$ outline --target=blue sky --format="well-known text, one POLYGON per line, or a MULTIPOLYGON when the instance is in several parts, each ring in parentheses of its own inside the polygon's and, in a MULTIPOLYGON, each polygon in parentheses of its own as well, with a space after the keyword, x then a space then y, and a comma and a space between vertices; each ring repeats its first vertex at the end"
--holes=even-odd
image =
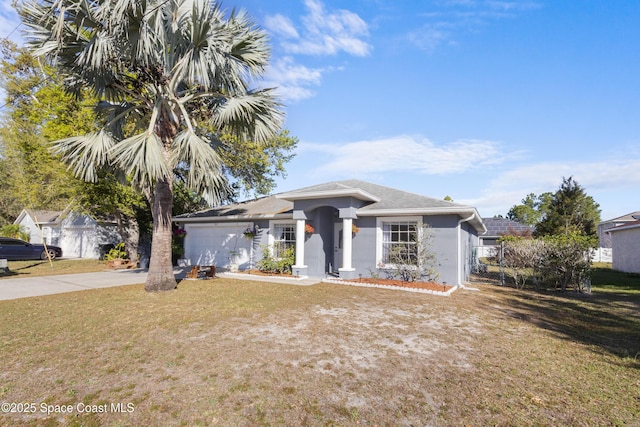
MULTIPOLYGON (((476 206, 483 216, 503 215, 529 193, 556 191, 564 177, 573 176, 600 205, 605 220, 640 209, 640 1, 504 0, 436 0, 410 1, 372 0, 296 0, 290 1, 228 0, 222 6, 244 8, 271 37, 272 60, 263 85, 276 86, 286 106, 288 130, 300 140, 296 156, 288 166, 287 178, 278 182, 278 192, 329 181, 357 178, 437 198, 452 197, 456 202, 476 206)), ((2 0, 0 11, 1 36, 7 36, 17 19, 10 11, 10 1, 2 0)))

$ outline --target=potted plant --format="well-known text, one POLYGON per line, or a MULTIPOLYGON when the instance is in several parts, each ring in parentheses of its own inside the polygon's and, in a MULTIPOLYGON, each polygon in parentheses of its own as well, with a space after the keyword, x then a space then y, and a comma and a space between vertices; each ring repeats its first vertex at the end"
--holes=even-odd
POLYGON ((243 235, 245 238, 249 240, 253 240, 254 239, 256 234, 254 230, 248 227, 244 230, 243 235))
POLYGON ((108 251, 104 256, 104 260, 107 261, 107 265, 111 268, 115 268, 125 263, 128 259, 127 260, 128 255, 125 249, 125 245, 122 241, 108 251))
POLYGON ((354 224, 352 222, 352 233, 354 236, 359 232, 359 228, 354 224))

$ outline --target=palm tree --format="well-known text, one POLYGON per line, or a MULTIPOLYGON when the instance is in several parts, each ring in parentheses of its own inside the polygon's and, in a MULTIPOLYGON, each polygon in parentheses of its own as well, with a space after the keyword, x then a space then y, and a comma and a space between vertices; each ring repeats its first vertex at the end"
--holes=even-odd
POLYGON ((214 203, 226 195, 228 187, 216 149, 220 134, 231 132, 241 138, 265 141, 280 131, 283 118, 281 107, 270 89, 251 89, 251 85, 262 75, 268 62, 269 52, 266 34, 254 26, 244 11, 227 14, 210 0, 30 0, 22 7, 21 16, 28 29, 26 36, 36 55, 52 60, 65 76, 69 89, 78 92, 88 90, 100 100, 97 107, 105 121, 100 131, 89 135, 76 136, 55 142, 54 148, 77 176, 89 181, 94 181, 100 168, 110 168, 122 171, 147 198, 152 208, 153 222, 152 249, 146 291, 175 289, 176 285, 171 262, 171 225, 174 180, 182 179, 188 188, 214 203))

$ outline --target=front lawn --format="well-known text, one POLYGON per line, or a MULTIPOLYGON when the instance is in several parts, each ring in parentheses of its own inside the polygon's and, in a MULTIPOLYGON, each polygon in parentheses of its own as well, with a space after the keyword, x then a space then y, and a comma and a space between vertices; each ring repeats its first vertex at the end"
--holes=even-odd
POLYGON ((2 424, 29 425, 217 425, 226 426, 287 425, 633 425, 640 416, 640 295, 621 291, 572 297, 480 285, 480 291, 461 290, 448 297, 328 284, 309 287, 218 278, 212 281, 182 281, 176 291, 161 294, 145 293, 141 285, 102 289, 0 302, 1 402, 35 402, 34 413, 3 413, 2 424))
POLYGON ((17 261, 8 261, 9 273, 4 274, 0 273, 0 279, 9 277, 14 278, 32 277, 52 275, 84 273, 103 271, 107 268, 103 261, 91 259, 62 259, 55 260, 51 263, 47 260, 17 261))

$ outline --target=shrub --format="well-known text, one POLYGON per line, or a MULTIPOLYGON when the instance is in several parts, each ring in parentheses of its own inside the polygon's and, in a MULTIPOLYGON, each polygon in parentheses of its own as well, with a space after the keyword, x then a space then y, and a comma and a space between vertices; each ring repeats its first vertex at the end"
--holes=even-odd
POLYGON ((30 240, 30 236, 27 230, 24 226, 17 224, 8 224, 0 227, 0 236, 5 237, 21 239, 21 240, 29 242, 30 240))
POLYGON ((591 265, 590 250, 594 244, 594 238, 576 233, 570 233, 562 235, 545 236, 539 239, 529 239, 513 236, 506 236, 501 239, 502 250, 497 257, 501 267, 506 268, 509 275, 513 278, 516 288, 522 288, 528 279, 532 279, 537 290, 542 282, 561 287, 562 291, 566 290, 567 286, 572 285, 577 289, 582 291, 587 280, 591 265))
POLYGON ((110 249, 104 256, 104 260, 108 261, 118 259, 126 259, 128 255, 125 249, 125 244, 122 242, 117 244, 114 248, 110 249))
POLYGON ((415 252, 410 251, 402 246, 394 246, 390 248, 388 255, 388 264, 383 264, 380 267, 388 278, 396 278, 405 282, 413 282, 422 280, 431 281, 436 281, 439 276, 436 269, 438 262, 435 252, 432 249, 432 243, 433 235, 428 224, 419 223, 417 227, 417 232, 414 238, 416 243, 416 248, 415 252))
POLYGON ((282 252, 283 257, 275 258, 272 253, 271 248, 267 245, 261 245, 263 256, 261 260, 257 262, 256 266, 260 271, 274 273, 291 273, 292 269, 291 268, 295 262, 295 250, 292 246, 282 252))
POLYGON ((544 241, 510 235, 502 238, 502 250, 497 253, 498 260, 505 269, 506 267, 509 275, 513 278, 516 288, 523 288, 528 278, 535 278, 536 287, 538 287, 540 280, 538 280, 540 269, 544 263, 545 253, 545 246, 544 241))
POLYGON ((564 235, 545 236, 543 240, 546 246, 545 261, 543 265, 543 271, 547 280, 561 286, 562 291, 565 291, 568 285, 573 285, 578 290, 583 291, 585 283, 588 279, 591 266, 590 250, 594 245, 594 238, 576 233, 571 233, 564 235))

